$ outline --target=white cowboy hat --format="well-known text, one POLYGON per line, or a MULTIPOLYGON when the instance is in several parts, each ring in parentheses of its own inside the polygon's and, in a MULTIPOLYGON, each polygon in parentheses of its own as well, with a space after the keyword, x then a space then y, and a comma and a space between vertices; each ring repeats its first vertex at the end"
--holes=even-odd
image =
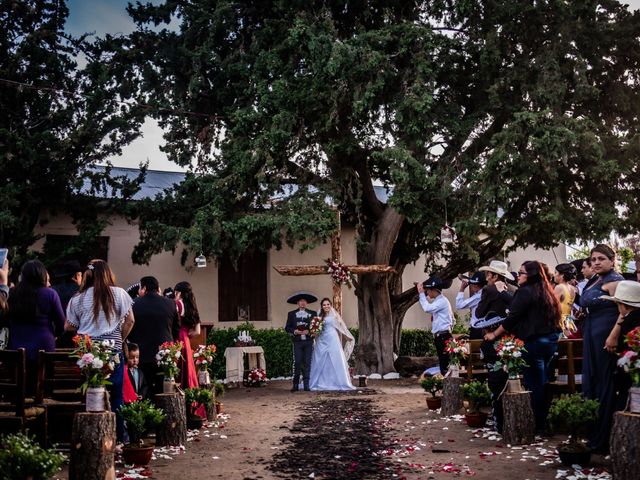
POLYGON ((479 271, 486 271, 490 272, 495 273, 502 276, 508 280, 514 281, 515 279, 512 273, 508 270, 508 266, 505 262, 494 260, 490 262, 489 266, 483 266, 479 268, 479 271))
POLYGON ((617 303, 622 303, 634 307, 640 308, 640 283, 633 281, 624 280, 626 281, 620 281, 617 286, 613 296, 604 295, 599 298, 613 301, 617 303))

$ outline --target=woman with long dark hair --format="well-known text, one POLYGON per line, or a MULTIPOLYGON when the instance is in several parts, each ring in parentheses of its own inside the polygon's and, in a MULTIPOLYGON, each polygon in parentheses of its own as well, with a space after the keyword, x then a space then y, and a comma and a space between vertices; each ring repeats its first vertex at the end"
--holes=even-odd
POLYGON ((8 349, 25 348, 27 361, 27 391, 29 396, 35 392, 37 355, 39 350, 51 351, 55 350, 55 339, 63 333, 65 318, 59 296, 56 291, 48 287, 48 275, 45 266, 38 260, 26 261, 21 270, 20 279, 17 285, 11 292, 8 300, 9 340, 8 349))
POLYGON ((198 381, 190 342, 190 338, 200 334, 200 318, 195 297, 190 283, 183 281, 175 285, 174 290, 174 294, 180 320, 179 340, 183 342, 181 374, 181 383, 184 388, 198 387, 198 381))
POLYGON ((590 438, 590 447, 599 452, 607 452, 608 442, 615 401, 614 373, 616 369, 617 355, 606 350, 606 341, 618 318, 619 314, 616 304, 600 297, 614 295, 617 286, 624 278, 614 270, 615 262, 615 252, 606 244, 598 244, 591 251, 591 266, 596 278, 585 287, 581 296, 580 305, 587 313, 584 319, 583 332, 582 392, 585 398, 596 399, 600 402, 597 422, 590 438))
POLYGON ((567 338, 575 338, 578 331, 573 319, 573 306, 578 294, 577 288, 569 282, 575 281, 576 275, 576 270, 574 265, 570 263, 564 263, 556 265, 553 277, 555 284, 554 292, 561 305, 562 321, 561 325, 563 332, 567 338))
POLYGON ((544 268, 539 261, 526 261, 521 266, 518 272, 518 289, 511 304, 507 317, 501 326, 493 332, 485 334, 485 340, 492 341, 507 332, 524 341, 526 352, 523 357, 527 365, 523 371, 524 382, 526 386, 532 393, 532 405, 538 430, 544 429, 546 415, 544 397, 544 386, 549 377, 549 365, 557 350, 560 331, 561 307, 555 295, 544 268))
POLYGON ((115 276, 105 260, 95 259, 90 261, 83 274, 83 278, 78 292, 70 301, 67 307, 67 321, 65 325, 66 330, 89 336, 92 340, 101 341, 108 340, 114 343, 114 353, 118 354, 120 360, 109 379, 112 384, 107 387, 111 395, 111 408, 116 414, 117 440, 121 443, 124 439, 124 423, 118 411, 119 407, 123 404, 123 380, 124 364, 123 343, 134 325, 134 318, 132 310, 132 299, 124 289, 116 286, 115 276))

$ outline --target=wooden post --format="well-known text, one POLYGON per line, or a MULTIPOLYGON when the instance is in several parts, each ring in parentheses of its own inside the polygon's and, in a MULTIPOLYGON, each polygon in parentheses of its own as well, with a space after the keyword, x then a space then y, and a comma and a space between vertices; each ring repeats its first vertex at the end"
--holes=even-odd
POLYGON ((115 413, 109 412, 81 412, 75 414, 72 429, 69 475, 69 480, 115 480, 114 455, 116 443, 116 430, 115 413))
POLYGON ((502 435, 505 443, 513 445, 521 445, 533 443, 535 436, 535 423, 533 411, 531 406, 530 393, 529 391, 511 393, 505 392, 502 397, 504 416, 503 432, 502 435))
POLYGON ((628 412, 616 412, 614 415, 610 439, 610 453, 614 480, 636 480, 640 478, 640 414, 636 414, 628 412))
POLYGON ((184 394, 178 393, 171 393, 169 394, 157 394, 155 397, 155 403, 166 415, 165 421, 156 428, 156 446, 186 446, 187 435, 186 416, 186 406, 184 394))
POLYGON ((443 380, 443 388, 441 412, 442 416, 447 416, 460 414, 460 412, 463 407, 462 385, 466 382, 464 378, 456 377, 445 377, 443 380))

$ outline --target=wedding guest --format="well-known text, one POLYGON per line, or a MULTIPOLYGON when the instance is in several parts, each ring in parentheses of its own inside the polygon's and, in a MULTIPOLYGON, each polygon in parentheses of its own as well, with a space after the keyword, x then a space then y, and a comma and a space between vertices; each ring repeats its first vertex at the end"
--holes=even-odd
POLYGON ((79 290, 82 279, 83 270, 80 264, 77 260, 72 260, 65 263, 56 276, 62 280, 62 281, 53 287, 59 295, 62 307, 65 311, 70 300, 79 290))
POLYGON ((139 368, 140 350, 138 345, 134 343, 128 343, 127 361, 127 365, 126 369, 127 373, 127 378, 135 394, 136 400, 140 400, 147 397, 147 383, 143 372, 139 368))
POLYGON ((26 348, 27 381, 26 388, 28 397, 35 393, 37 374, 37 356, 39 350, 50 351, 55 350, 55 338, 63 333, 65 317, 57 292, 51 288, 47 287, 47 272, 45 266, 38 260, 30 260, 23 265, 17 286, 11 290, 8 300, 9 349, 26 348))
POLYGON ((67 308, 67 320, 65 324, 65 330, 88 336, 94 341, 112 341, 114 345, 113 350, 119 357, 119 361, 109 379, 111 385, 106 386, 110 393, 111 410, 116 412, 116 436, 119 443, 124 442, 124 422, 119 412, 119 407, 124 403, 123 396, 123 383, 124 365, 123 344, 134 324, 134 315, 132 311, 132 300, 125 290, 116 286, 116 277, 105 260, 95 259, 90 261, 83 275, 83 279, 79 291, 70 301, 67 308))
POLYGON ((597 452, 608 452, 608 442, 615 398, 614 373, 616 369, 616 356, 605 349, 607 339, 619 316, 619 312, 615 303, 605 300, 602 296, 614 296, 617 285, 624 278, 614 270, 615 262, 615 253, 608 245, 598 244, 591 251, 591 267, 595 274, 594 280, 585 287, 581 296, 581 307, 587 310, 583 324, 582 392, 585 398, 598 400, 600 404, 597 421, 589 441, 589 446, 597 452))
POLYGON ((200 318, 195 297, 191 286, 188 282, 184 281, 175 285, 174 290, 174 294, 180 321, 179 340, 183 342, 181 365, 180 370, 182 388, 192 388, 198 386, 198 380, 190 341, 191 337, 199 336, 201 332, 200 318))
POLYGON ((484 272, 477 271, 470 277, 463 275, 459 276, 462 280, 458 294, 456 295, 455 306, 457 310, 469 309, 471 314, 470 321, 470 339, 478 339, 482 338, 482 330, 472 327, 471 324, 477 322, 476 310, 481 298, 482 292, 482 288, 486 285, 486 281, 484 272), (469 297, 465 299, 464 292, 468 285, 469 291, 469 297))
POLYGON ((556 265, 553 278, 555 284, 554 293, 560 302, 562 318, 561 324, 564 334, 568 338, 580 338, 575 336, 579 331, 573 319, 573 306, 578 292, 577 288, 570 283, 575 279, 576 273, 575 267, 570 262, 556 265))
POLYGON ((509 307, 509 311, 503 323, 493 332, 484 335, 485 340, 492 341, 507 332, 524 342, 526 351, 523 357, 527 365, 523 370, 524 383, 531 392, 531 400, 537 429, 541 431, 545 429, 546 414, 544 396, 544 386, 550 376, 549 365, 557 350, 560 331, 561 312, 560 305, 554 294, 543 265, 537 261, 525 261, 518 270, 518 281, 519 287, 509 307))
POLYGON ((507 281, 512 281, 516 279, 509 270, 505 262, 494 260, 487 266, 480 267, 479 270, 485 272, 487 286, 482 287, 481 298, 475 312, 477 318, 484 318, 490 311, 500 316, 505 316, 511 302, 513 296, 507 285, 507 281))
POLYGON ((416 287, 419 294, 419 301, 422 308, 425 312, 432 315, 432 324, 431 328, 438 357, 441 375, 443 375, 447 372, 449 364, 449 356, 445 351, 445 346, 447 341, 452 338, 452 329, 454 321, 453 312, 449 300, 442 294, 442 290, 446 287, 443 281, 437 277, 431 277, 423 283, 417 283, 416 287))
POLYGON ((288 313, 285 330, 291 337, 293 342, 294 356, 294 367, 292 392, 297 392, 299 388, 300 377, 302 374, 303 380, 303 386, 305 391, 310 391, 310 372, 313 349, 313 339, 309 332, 311 320, 316 315, 314 311, 307 309, 307 304, 317 301, 317 297, 308 292, 298 292, 287 298, 287 303, 292 304, 296 304, 298 308, 288 313))

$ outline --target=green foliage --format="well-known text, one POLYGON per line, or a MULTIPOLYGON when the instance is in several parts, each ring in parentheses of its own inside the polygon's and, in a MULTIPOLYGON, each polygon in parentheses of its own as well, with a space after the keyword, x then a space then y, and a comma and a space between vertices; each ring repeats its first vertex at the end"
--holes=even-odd
POLYGON ((122 405, 119 410, 126 424, 130 440, 130 444, 134 445, 142 443, 142 440, 150 429, 154 428, 162 423, 165 419, 165 415, 162 410, 155 406, 147 399, 122 405))
POLYGON ((195 387, 193 388, 189 388, 184 391, 185 395, 185 401, 187 406, 189 410, 189 415, 195 415, 195 412, 199 407, 204 406, 206 407, 212 404, 214 400, 214 395, 212 391, 208 389, 204 388, 195 387))
POLYGON ((462 391, 464 399, 468 400, 469 404, 469 408, 468 409, 470 413, 477 413, 481 407, 488 406, 491 404, 491 392, 486 381, 484 383, 477 380, 470 381, 472 382, 467 383, 462 386, 462 391))
POLYGON ((465 335, 469 335, 470 331, 469 323, 471 316, 469 312, 464 319, 456 312, 454 312, 454 323, 452 327, 452 333, 455 334, 465 335))
POLYGON ((439 376, 429 376, 422 379, 420 383, 421 387, 426 391, 424 392, 431 393, 432 397, 436 397, 437 392, 442 390, 443 386, 443 379, 439 376))
POLYGON ((628 247, 622 247, 618 249, 617 253, 620 259, 620 270, 623 274, 629 271, 628 263, 634 259, 634 254, 632 250, 628 247))
POLYGON ((224 396, 225 391, 225 387, 223 383, 215 381, 214 384, 215 397, 217 401, 222 399, 224 396))
POLYGON ((10 480, 31 478, 43 480, 50 478, 59 471, 66 458, 65 455, 56 452, 52 449, 45 449, 41 447, 31 438, 23 433, 0 436, 0 480, 10 480))
POLYGON ((401 339, 399 356, 435 356, 436 354, 435 345, 432 333, 429 331, 421 329, 403 329, 401 332, 401 339))
POLYGON ((548 418, 551 427, 555 430, 562 428, 567 429, 571 435, 571 443, 577 443, 580 435, 584 432, 586 427, 597 419, 599 406, 598 400, 586 399, 579 393, 570 395, 564 395, 553 400, 549 409, 548 418))

